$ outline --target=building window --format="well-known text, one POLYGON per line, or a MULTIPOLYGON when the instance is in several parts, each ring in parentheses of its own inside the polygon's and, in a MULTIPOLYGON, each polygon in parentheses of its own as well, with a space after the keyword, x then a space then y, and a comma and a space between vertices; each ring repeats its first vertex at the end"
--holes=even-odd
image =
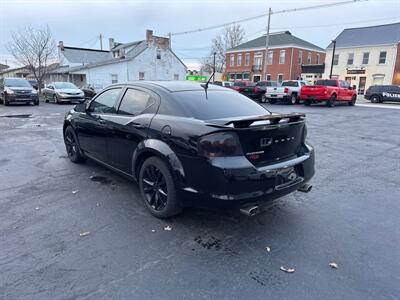
POLYGON ((118 74, 111 74, 111 83, 113 84, 118 83, 118 74))
POLYGON ((250 53, 246 53, 245 56, 245 66, 249 66, 250 62, 250 53))
POLYGON ((280 50, 279 60, 279 64, 284 64, 285 62, 285 52, 287 51, 283 50, 280 50))
POLYGON ((307 60, 307 64, 311 64, 312 60, 312 53, 310 52, 308 52, 307 60))
POLYGON ((143 72, 139 72, 139 80, 144 80, 145 78, 145 73, 143 72))
POLYGON ((320 64, 320 55, 321 54, 317 53, 317 64, 320 64))
POLYGON ((354 53, 349 53, 348 56, 347 65, 352 65, 354 60, 354 53))
POLYGON ((243 78, 242 74, 241 73, 237 73, 236 75, 236 79, 238 80, 242 80, 243 78))
POLYGON ((363 55, 362 64, 366 64, 364 65, 368 64, 369 60, 369 52, 364 52, 363 55))
POLYGON ((161 59, 161 49, 157 49, 156 52, 156 57, 157 59, 161 59))
POLYGON ((301 65, 302 63, 302 57, 303 53, 302 50, 299 50, 298 55, 298 64, 301 65))
POLYGON ((268 51, 268 63, 270 66, 273 62, 273 51, 268 51))
POLYGON ((243 73, 243 80, 249 80, 250 78, 250 74, 248 73, 243 73))
POLYGON ((262 63, 262 54, 260 53, 256 53, 254 57, 254 64, 256 68, 257 69, 261 69, 262 63))
POLYGON ((385 51, 381 51, 379 57, 379 64, 385 64, 386 62, 386 58, 387 52, 385 51))
POLYGON ((338 65, 339 61, 339 54, 335 54, 333 60, 333 65, 338 65))
POLYGON ((234 59, 234 54, 231 54, 230 57, 230 66, 233 67, 234 65, 234 61, 235 57, 234 59))
POLYGON ((230 73, 229 75, 229 79, 230 81, 234 81, 235 79, 235 73, 230 73))
POLYGON ((240 54, 238 54, 237 61, 237 66, 241 66, 242 60, 242 55, 240 54))
MULTIPOLYGON (((174 74, 174 80, 179 80, 179 74, 174 74)), ((143 77, 144 77, 144 76, 143 75, 143 77)))
POLYGON ((271 74, 267 74, 266 79, 267 81, 271 81, 272 79, 272 78, 271 74))
POLYGON ((283 79, 283 74, 278 74, 278 75, 277 79, 278 83, 282 83, 283 79))

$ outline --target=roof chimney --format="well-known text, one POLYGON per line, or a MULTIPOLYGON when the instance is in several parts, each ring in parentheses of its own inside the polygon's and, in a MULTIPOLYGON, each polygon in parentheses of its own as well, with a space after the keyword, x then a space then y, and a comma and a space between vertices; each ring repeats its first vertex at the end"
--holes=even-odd
POLYGON ((152 40, 153 36, 153 31, 148 29, 146 31, 146 41, 148 42, 152 40))
POLYGON ((59 46, 58 44, 59 50, 64 51, 64 46, 63 41, 59 41, 59 46))
POLYGON ((114 48, 115 45, 114 38, 109 38, 109 49, 110 51, 113 47, 114 48))

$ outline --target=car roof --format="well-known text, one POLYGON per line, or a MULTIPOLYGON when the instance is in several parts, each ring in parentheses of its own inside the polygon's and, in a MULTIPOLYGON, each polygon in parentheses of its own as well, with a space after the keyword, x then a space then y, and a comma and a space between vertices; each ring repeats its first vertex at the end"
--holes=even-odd
MULTIPOLYGON (((130 85, 135 86, 139 86, 147 88, 160 88, 169 92, 193 91, 204 91, 204 89, 201 85, 206 83, 201 82, 181 81, 144 81, 140 80, 138 81, 134 81, 123 83, 119 83, 109 86, 119 86, 123 85, 128 86, 130 85)), ((228 89, 215 85, 209 84, 208 91, 218 90, 222 91, 226 91, 228 89)))

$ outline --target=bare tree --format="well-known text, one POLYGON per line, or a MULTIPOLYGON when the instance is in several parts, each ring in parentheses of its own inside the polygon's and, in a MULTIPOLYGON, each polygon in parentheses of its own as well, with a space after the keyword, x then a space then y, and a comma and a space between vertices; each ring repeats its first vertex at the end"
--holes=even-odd
POLYGON ((245 38, 245 32, 243 28, 242 28, 240 24, 234 24, 229 27, 225 27, 221 32, 212 39, 211 53, 211 57, 207 60, 207 64, 212 67, 213 63, 213 57, 214 51, 216 54, 216 72, 222 72, 225 66, 226 56, 226 51, 231 48, 235 47, 243 42, 245 38))
POLYGON ((22 30, 18 32, 14 32, 12 35, 12 41, 7 46, 8 51, 14 56, 17 61, 31 71, 38 83, 39 91, 39 95, 41 92, 41 87, 48 70, 48 66, 56 57, 57 52, 56 49, 56 45, 49 27, 47 26, 42 28, 38 28, 26 27, 22 30))

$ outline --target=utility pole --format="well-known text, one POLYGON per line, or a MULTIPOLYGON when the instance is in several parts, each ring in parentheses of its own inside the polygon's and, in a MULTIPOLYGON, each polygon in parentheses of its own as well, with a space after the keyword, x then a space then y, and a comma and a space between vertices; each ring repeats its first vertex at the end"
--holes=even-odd
POLYGON ((333 49, 331 62, 330 73, 329 78, 331 79, 332 77, 333 67, 335 52, 336 44, 336 40, 332 40, 333 45, 333 49))
POLYGON ((103 39, 102 34, 101 32, 99 37, 100 41, 100 47, 102 51, 103 49, 102 37, 103 39))
POLYGON ((266 38, 266 43, 265 47, 266 47, 265 61, 263 73, 265 74, 265 80, 267 80, 267 74, 268 56, 269 41, 270 23, 270 19, 272 12, 271 8, 269 8, 268 12, 268 16, 266 38))
POLYGON ((213 72, 214 74, 213 79, 213 83, 215 82, 215 78, 216 64, 216 52, 214 52, 213 55, 213 72))

